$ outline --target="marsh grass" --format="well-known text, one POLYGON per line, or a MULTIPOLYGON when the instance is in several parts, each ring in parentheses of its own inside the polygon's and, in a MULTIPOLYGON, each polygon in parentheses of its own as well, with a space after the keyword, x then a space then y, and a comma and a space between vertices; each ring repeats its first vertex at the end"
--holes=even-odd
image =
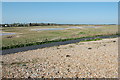
MULTIPOLYGON (((73 40, 85 38, 89 38, 94 37, 103 36, 105 35, 98 35, 96 36, 90 36, 77 38, 73 38, 63 39, 54 40, 50 41, 46 40, 43 42, 36 42, 25 44, 11 45, 6 47, 2 47, 2 50, 15 48, 26 47, 27 46, 38 45, 50 43, 55 42, 62 42, 70 40, 73 40)), ((96 39, 92 39, 80 41, 83 42, 88 41, 92 41, 103 40, 100 38, 96 39)), ((107 35, 110 36, 112 35, 107 35)))
POLYGON ((26 66, 27 63, 30 63, 28 62, 14 62, 9 65, 17 65, 26 66))
POLYGON ((87 34, 84 32, 79 32, 79 34, 87 34))
MULTIPOLYGON (((31 31, 31 29, 47 28, 57 28, 70 27, 68 26, 47 26, 31 27, 4 27, 2 28, 3 32, 13 32, 17 34, 13 35, 10 36, 12 36, 11 38, 7 38, 9 35, 2 36, 2 50, 16 48, 35 45, 45 44, 49 43, 62 41, 73 40, 79 39, 87 37, 93 37, 97 36, 112 35, 117 34, 118 36, 118 27, 115 25, 105 25, 104 27, 96 28, 92 28, 76 29, 61 30, 49 31, 31 31), (18 36, 20 37, 17 37, 18 36)), ((88 41, 90 41, 89 39, 88 41)))
POLYGON ((7 66, 12 65, 16 65, 21 66, 25 66, 29 63, 36 63, 37 62, 39 58, 35 58, 37 59, 33 59, 32 61, 26 62, 21 62, 23 61, 19 62, 8 63, 4 63, 3 61, 2 65, 9 65, 7 66))

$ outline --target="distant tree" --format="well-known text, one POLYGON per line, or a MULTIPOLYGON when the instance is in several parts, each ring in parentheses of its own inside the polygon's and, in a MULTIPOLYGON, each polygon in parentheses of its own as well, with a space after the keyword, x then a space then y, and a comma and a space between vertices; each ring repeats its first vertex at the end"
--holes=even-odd
POLYGON ((30 24, 29 22, 29 26, 32 26, 31 22, 30 24))

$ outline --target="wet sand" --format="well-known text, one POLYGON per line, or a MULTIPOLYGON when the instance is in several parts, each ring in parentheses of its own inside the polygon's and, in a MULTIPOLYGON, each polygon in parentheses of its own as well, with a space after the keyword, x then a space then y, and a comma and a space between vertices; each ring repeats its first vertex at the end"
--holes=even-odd
POLYGON ((84 78, 117 78, 118 76, 118 38, 114 38, 110 39, 105 39, 98 41, 82 42, 71 44, 57 46, 39 49, 26 51, 24 52, 19 52, 14 54, 0 55, 0 59, 2 56, 3 60, 2 58, 3 61, 1 61, 3 65, 3 73, 2 77, 7 78, 30 78, 53 78, 51 77, 58 78, 62 78, 60 77, 69 78, 75 77, 84 78))

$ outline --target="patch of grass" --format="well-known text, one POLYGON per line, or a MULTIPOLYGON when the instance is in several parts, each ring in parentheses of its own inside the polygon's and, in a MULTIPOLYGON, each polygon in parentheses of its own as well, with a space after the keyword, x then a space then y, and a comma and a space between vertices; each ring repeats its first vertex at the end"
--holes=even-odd
POLYGON ((75 47, 73 45, 69 45, 70 49, 71 48, 75 47))
POLYGON ((91 37, 102 35, 110 35, 117 34, 118 30, 117 31, 118 27, 114 25, 104 25, 104 27, 96 28, 92 28, 76 29, 61 30, 49 31, 31 31, 31 29, 47 28, 58 28, 71 27, 69 26, 44 26, 28 27, 4 27, 2 28, 3 32, 12 32, 17 34, 13 35, 14 37, 10 37, 9 39, 9 35, 6 35, 2 36, 2 48, 3 50, 8 49, 23 47, 28 46, 36 45, 45 44, 53 42, 65 41, 69 40, 73 40, 82 38, 91 37), (20 37, 15 37, 17 36, 18 36, 20 37))
POLYGON ((2 63, 2 65, 17 65, 26 66, 27 63, 30 63, 28 62, 14 62, 10 64, 2 63))
POLYGON ((87 34, 84 32, 80 32, 77 34, 87 34))
MULTIPOLYGON (((35 42, 26 44, 12 45, 6 47, 2 47, 2 50, 16 48, 23 47, 27 46, 38 45, 50 43, 55 42, 62 42, 70 40, 82 39, 83 38, 88 38, 102 36, 106 36, 104 35, 98 35, 96 36, 90 36, 77 38, 73 38, 63 39, 54 40, 50 41, 46 40, 43 42, 35 42)), ((95 39, 83 40, 84 41, 92 41, 101 40, 101 38, 99 38, 95 39)), ((112 35, 107 35, 110 36, 112 35)), ((81 40, 81 42, 82 42, 82 41, 81 40)))
POLYGON ((37 62, 39 58, 36 58, 32 60, 32 63, 36 63, 37 62))
POLYGON ((13 63, 9 64, 11 65, 21 65, 25 66, 28 62, 15 62, 13 63))
POLYGON ((102 40, 101 38, 96 38, 98 39, 92 39, 88 40, 80 41, 81 42, 93 41, 102 40))
POLYGON ((27 63, 36 63, 38 60, 38 58, 35 59, 29 62, 14 62, 10 64, 2 63, 2 65, 17 65, 22 66, 26 66, 27 63))

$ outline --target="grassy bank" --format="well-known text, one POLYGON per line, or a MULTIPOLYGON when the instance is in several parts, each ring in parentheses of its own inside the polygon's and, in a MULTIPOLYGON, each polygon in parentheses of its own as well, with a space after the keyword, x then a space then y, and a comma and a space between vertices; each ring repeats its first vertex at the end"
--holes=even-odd
MULTIPOLYGON (((3 51, 5 49, 9 49, 21 47, 27 46, 36 45, 44 44, 54 42, 64 41, 78 39, 88 37, 100 36, 107 35, 113 35, 117 33, 118 31, 118 26, 114 25, 103 25, 103 27, 95 28, 84 28, 84 27, 80 29, 75 29, 59 30, 43 31, 31 31, 31 29, 35 29, 48 28, 68 28, 71 26, 46 26, 30 27, 8 27, 2 28, 3 33, 4 32, 6 32, 17 33, 14 35, 6 35, 2 36, 2 47, 3 51)), ((94 25, 90 25, 88 26, 92 26, 94 25)), ((78 27, 83 27, 81 26, 80 26, 78 27)))
MULTIPOLYGON (((96 36, 90 36, 77 38, 71 38, 65 39, 61 39, 49 41, 47 40, 43 42, 37 42, 26 44, 12 45, 4 47, 2 47, 2 50, 15 48, 26 47, 27 46, 38 45, 50 43, 55 42, 61 42, 71 40, 81 39, 86 38, 98 37, 101 36, 99 37, 106 36, 114 36, 112 35, 98 35, 96 36)), ((93 41, 102 40, 102 38, 95 38, 97 39, 92 39, 84 40, 81 42, 88 41, 93 41)))

